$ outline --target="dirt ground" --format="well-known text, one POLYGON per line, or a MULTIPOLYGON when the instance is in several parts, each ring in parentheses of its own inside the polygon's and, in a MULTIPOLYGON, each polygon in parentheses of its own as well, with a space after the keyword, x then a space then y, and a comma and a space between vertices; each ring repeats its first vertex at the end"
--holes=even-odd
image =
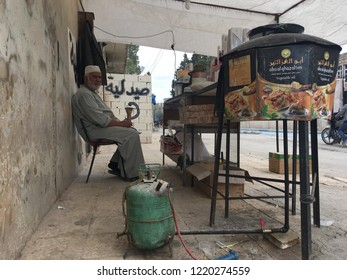
MULTIPOLYGON (((345 161, 347 154, 347 149, 339 147, 338 145, 330 146, 326 145, 318 137, 319 163, 319 178, 320 184, 319 188, 320 198, 320 217, 321 227, 319 228, 312 224, 312 259, 339 260, 347 260, 347 219, 346 215, 347 211, 347 173, 343 171, 347 169, 347 162, 345 161)), ((241 167, 249 171, 252 176, 259 176, 273 178, 284 178, 280 175, 269 172, 268 157, 268 152, 275 152, 275 137, 274 133, 266 133, 254 134, 243 133, 241 136, 241 167)), ((290 229, 297 233, 301 242, 300 209, 299 185, 297 188, 296 216, 290 215, 290 229)), ((257 195, 258 194, 275 195, 275 191, 262 185, 253 185, 247 182, 246 183, 245 193, 257 195)), ((279 207, 283 203, 279 200, 267 200, 267 202, 256 202, 257 204, 262 203, 262 210, 266 203, 268 207, 263 211, 267 214, 273 211, 272 206, 279 207)), ((289 137, 289 152, 292 148, 292 142, 289 137)), ((253 200, 250 204, 255 205, 253 200)))
MULTIPOLYGON (((112 148, 104 147, 97 156, 89 184, 84 184, 88 168, 87 164, 80 175, 53 206, 18 257, 24 260, 44 260, 48 259, 61 260, 69 259, 80 260, 106 260, 123 259, 136 260, 192 260, 191 254, 198 259, 215 259, 227 253, 216 245, 217 241, 227 245, 234 244, 231 248, 237 252, 241 260, 302 260, 301 239, 301 224, 299 190, 296 205, 296 215, 289 214, 289 231, 285 234, 281 234, 280 238, 284 237, 296 244, 282 250, 269 240, 269 235, 244 233, 232 234, 192 234, 182 235, 182 239, 186 246, 186 250, 177 234, 167 246, 153 250, 143 251, 133 247, 128 241, 126 236, 116 236, 124 230, 125 222, 122 197, 129 184, 107 172, 107 163, 113 152, 112 148)), ((173 203, 179 231, 186 232, 201 230, 221 230, 260 229, 260 219, 264 220, 265 228, 277 228, 283 225, 284 219, 283 198, 232 200, 230 204, 229 217, 225 219, 225 206, 223 200, 218 199, 215 215, 215 224, 211 227, 209 223, 210 219, 211 199, 195 187, 191 187, 183 184, 183 173, 172 160, 166 158, 160 173, 160 178, 171 183, 174 191, 173 203)), ((346 234, 347 230, 347 192, 347 173, 333 171, 323 164, 324 169, 320 170, 320 200, 321 228, 312 225, 312 238, 310 260, 347 260, 346 234)), ((278 178, 282 176, 268 171, 268 152, 274 149, 274 135, 256 134, 242 134, 241 167, 249 171, 251 176, 257 176, 278 178)), ((159 150, 161 130, 153 134, 152 144, 142 144, 146 163, 162 163, 162 154, 159 150)), ((246 182, 244 191, 246 196, 261 196, 278 195, 279 191, 261 184, 246 182)), ((332 146, 328 151, 324 145, 320 158, 346 155, 347 149, 332 146)), ((203 140, 213 154, 213 135, 203 140)))

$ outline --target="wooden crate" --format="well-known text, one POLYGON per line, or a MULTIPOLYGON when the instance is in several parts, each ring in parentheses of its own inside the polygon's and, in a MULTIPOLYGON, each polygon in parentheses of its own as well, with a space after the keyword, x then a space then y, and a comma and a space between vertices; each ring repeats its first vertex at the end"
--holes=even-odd
MULTIPOLYGON (((275 153, 269 152, 269 171, 272 172, 280 174, 284 174, 284 154, 279 153, 275 153)), ((288 155, 288 169, 289 173, 292 173, 292 163, 293 157, 292 155, 288 155)), ((297 155, 296 166, 296 173, 299 174, 300 172, 300 164, 299 159, 300 159, 299 155, 297 155)), ((309 158, 310 170, 309 168, 311 174, 312 172, 312 159, 310 154, 309 158)))
MULTIPOLYGON (((194 185, 198 188, 208 196, 210 197, 212 196, 212 192, 214 168, 214 163, 197 163, 186 168, 188 172, 193 175, 194 179, 194 185)), ((245 178, 229 177, 229 197, 240 197, 244 195, 244 190, 245 178)), ((223 195, 225 195, 225 190, 226 186, 225 182, 226 176, 218 176, 218 191, 223 195)), ((242 169, 235 167, 230 167, 230 174, 244 176, 249 177, 248 172, 242 169)), ((220 175, 225 172, 225 170, 219 170, 220 175)), ((224 198, 220 195, 217 195, 218 198, 224 198)), ((222 168, 222 164, 220 167, 222 168)))

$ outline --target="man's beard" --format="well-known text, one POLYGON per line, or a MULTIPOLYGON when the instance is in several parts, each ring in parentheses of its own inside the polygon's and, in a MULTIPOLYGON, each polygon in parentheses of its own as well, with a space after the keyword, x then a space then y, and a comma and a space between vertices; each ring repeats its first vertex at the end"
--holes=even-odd
POLYGON ((97 91, 100 87, 100 85, 90 84, 88 84, 88 88, 93 91, 97 91))

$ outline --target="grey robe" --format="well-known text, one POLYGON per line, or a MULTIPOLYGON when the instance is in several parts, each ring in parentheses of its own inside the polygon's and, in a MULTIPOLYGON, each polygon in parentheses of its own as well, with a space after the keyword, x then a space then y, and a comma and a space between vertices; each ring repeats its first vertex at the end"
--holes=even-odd
POLYGON ((81 122, 82 119, 90 139, 97 139, 101 138, 116 141, 118 144, 118 148, 112 157, 111 161, 119 163, 118 167, 121 171, 121 176, 124 177, 130 178, 138 176, 138 168, 140 164, 144 164, 144 159, 141 146, 139 132, 132 128, 113 126, 108 128, 108 125, 114 116, 112 111, 108 108, 99 95, 83 86, 81 86, 72 98, 72 107, 75 124, 79 133, 86 142, 87 138, 84 133, 81 122), (121 161, 121 157, 123 159, 124 167, 121 161))

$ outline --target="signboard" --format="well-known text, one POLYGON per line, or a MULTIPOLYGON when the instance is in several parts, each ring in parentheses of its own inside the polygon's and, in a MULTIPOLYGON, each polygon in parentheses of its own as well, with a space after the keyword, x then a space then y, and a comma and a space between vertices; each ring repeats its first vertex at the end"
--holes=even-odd
POLYGON ((330 51, 328 47, 311 44, 300 44, 296 45, 286 45, 256 49, 255 59, 247 54, 243 56, 229 59, 228 67, 230 92, 225 95, 225 115, 227 119, 238 121, 245 120, 264 120, 279 119, 310 120, 318 118, 328 118, 332 115, 339 52, 334 49, 330 51), (251 71, 256 71, 256 76, 252 81, 251 76, 251 71))

